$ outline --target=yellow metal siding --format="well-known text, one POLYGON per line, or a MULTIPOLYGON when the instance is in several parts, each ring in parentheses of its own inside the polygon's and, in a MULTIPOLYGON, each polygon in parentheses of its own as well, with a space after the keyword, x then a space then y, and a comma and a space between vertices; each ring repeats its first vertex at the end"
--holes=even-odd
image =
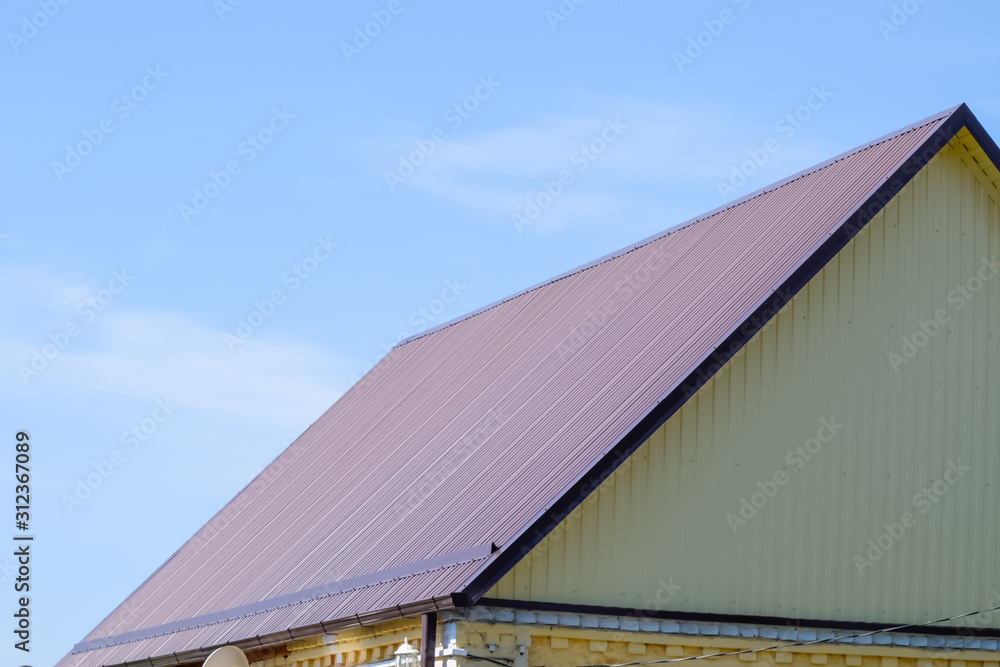
MULTIPOLYGON (((1000 278, 990 280, 959 310, 954 290, 1000 250, 998 197, 992 174, 983 173, 967 133, 950 143, 875 219, 628 461, 488 593, 488 597, 640 608, 870 622, 916 622, 1000 604, 1000 355, 996 337, 1000 321, 1000 278), (950 462, 971 468, 949 486, 937 501, 917 504, 913 496, 944 476, 950 462), (948 320, 910 360, 902 355, 902 337, 913 338, 942 309, 948 320), (890 546, 870 567, 859 561, 879 539, 890 546), (726 516, 740 517, 742 498, 760 505, 743 526, 726 516), (844 425, 825 445, 824 420, 844 425), (889 353, 905 358, 894 371, 889 353), (910 512, 910 526, 899 523, 910 512), (795 448, 804 446, 808 461, 795 448)), ((1000 613, 962 624, 1000 627, 1000 613)))

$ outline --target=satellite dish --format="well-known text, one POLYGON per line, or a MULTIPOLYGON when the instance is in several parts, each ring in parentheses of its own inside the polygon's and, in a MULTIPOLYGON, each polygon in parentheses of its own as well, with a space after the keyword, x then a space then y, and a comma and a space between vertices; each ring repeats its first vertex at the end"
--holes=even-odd
POLYGON ((203 667, 249 667, 249 663, 245 654, 238 648, 234 646, 226 646, 218 649, 211 653, 203 664, 203 667))

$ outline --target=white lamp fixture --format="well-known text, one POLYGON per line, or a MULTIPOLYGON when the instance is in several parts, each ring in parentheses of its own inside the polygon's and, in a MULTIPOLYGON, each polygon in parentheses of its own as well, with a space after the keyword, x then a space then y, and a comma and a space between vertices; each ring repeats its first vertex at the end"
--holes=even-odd
POLYGON ((226 646, 218 649, 211 653, 204 663, 202 667, 249 667, 248 659, 245 655, 239 648, 232 646, 226 646))
POLYGON ((396 667, 419 667, 420 663, 420 659, 419 652, 413 646, 408 643, 408 638, 404 638, 403 644, 394 652, 395 658, 395 663, 396 667))

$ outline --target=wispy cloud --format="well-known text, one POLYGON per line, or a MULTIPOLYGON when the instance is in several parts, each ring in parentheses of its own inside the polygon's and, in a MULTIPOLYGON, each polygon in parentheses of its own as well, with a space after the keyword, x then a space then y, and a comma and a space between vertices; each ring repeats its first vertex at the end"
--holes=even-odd
MULTIPOLYGON (((16 301, 19 306, 28 305, 33 307, 58 311, 64 310, 68 312, 78 303, 92 294, 92 290, 86 286, 64 281, 50 271, 36 267, 24 266, 15 267, 7 266, 0 269, 0 313, 15 312, 13 307, 16 301)), ((16 312, 23 313, 22 309, 16 312)))
MULTIPOLYGON (((152 310, 137 310, 116 304, 67 345, 27 387, 17 380, 17 365, 30 361, 31 350, 47 342, 44 331, 6 328, 0 332, 0 356, 6 363, 7 382, 0 383, 1 393, 65 399, 126 398, 152 400, 167 395, 182 402, 188 410, 197 409, 274 424, 299 425, 310 423, 346 389, 350 360, 337 358, 319 347, 294 341, 262 337, 247 342, 239 355, 230 355, 223 342, 223 333, 178 313, 152 310)), ((70 314, 74 305, 91 290, 64 281, 39 269, 30 288, 18 283, 17 301, 27 300, 46 305, 45 310, 70 314)), ((14 299, 8 290, 4 308, 14 299)), ((12 281, 0 279, 6 290, 12 281)), ((58 314, 48 318, 56 322, 58 314)))
POLYGON ((166 394, 177 397, 186 407, 226 412, 236 416, 307 424, 332 403, 346 387, 335 380, 339 376, 346 377, 347 364, 322 349, 296 342, 248 341, 240 356, 230 355, 223 345, 221 332, 197 324, 178 314, 151 312, 124 312, 112 315, 102 322, 94 337, 100 341, 96 349, 67 353, 52 370, 54 378, 64 391, 95 391, 111 395, 142 396, 151 400, 166 394))
MULTIPOLYGON (((526 200, 565 169, 573 170, 574 182, 530 229, 535 233, 552 232, 583 224, 611 224, 657 219, 665 228, 702 209, 685 206, 704 190, 704 200, 715 203, 714 183, 722 176, 725 167, 746 150, 748 137, 772 131, 771 125, 755 128, 751 122, 710 109, 687 109, 649 100, 582 98, 577 114, 539 114, 518 124, 455 135, 440 146, 399 190, 411 189, 424 192, 473 210, 485 218, 508 224, 511 213, 524 208, 526 200), (619 139, 581 171, 573 165, 573 155, 598 137, 608 119, 618 119, 629 127, 619 139)), ((392 160, 422 135, 419 129, 396 125, 386 135, 357 141, 352 147, 375 175, 393 166, 392 160)), ((821 151, 791 147, 774 169, 815 156, 817 161, 824 157, 821 151)), ((786 174, 776 172, 772 181, 786 174)))

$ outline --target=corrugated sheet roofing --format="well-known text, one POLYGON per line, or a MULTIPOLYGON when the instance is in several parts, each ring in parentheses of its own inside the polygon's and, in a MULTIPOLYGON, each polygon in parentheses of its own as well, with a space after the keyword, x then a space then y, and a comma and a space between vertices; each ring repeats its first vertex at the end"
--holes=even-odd
POLYGON ((297 439, 293 444, 60 662, 58 667, 98 667, 179 654, 258 637, 303 636, 334 628, 453 605, 452 594, 467 592, 479 572, 507 553, 566 491, 581 479, 794 272, 962 106, 814 168, 695 221, 397 346, 297 439), (280 606, 274 599, 317 588, 330 593, 280 606))

